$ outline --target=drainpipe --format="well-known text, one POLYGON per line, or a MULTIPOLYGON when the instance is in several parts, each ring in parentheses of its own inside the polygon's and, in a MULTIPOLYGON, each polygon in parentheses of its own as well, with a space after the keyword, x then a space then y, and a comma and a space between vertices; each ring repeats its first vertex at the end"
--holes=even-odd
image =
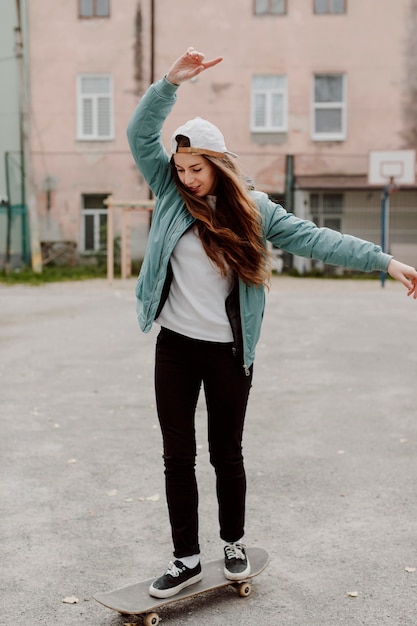
POLYGON ((155 79, 155 0, 151 0, 151 4, 150 8, 151 12, 150 21, 150 82, 153 83, 155 79))
POLYGON ((7 151, 5 154, 5 165, 6 187, 7 199, 1 199, 1 205, 6 206, 7 210, 7 220, 6 243, 6 249, 5 264, 4 268, 7 275, 11 269, 11 237, 12 217, 12 213, 10 201, 10 186, 9 163, 9 154, 7 151))
MULTIPOLYGON (((155 0, 150 0, 150 78, 149 76, 151 85, 155 79, 155 0)), ((153 194, 150 188, 148 188, 148 199, 153 201, 153 194)), ((152 211, 149 211, 149 229, 152 221, 152 211)))
POLYGON ((28 64, 29 60, 27 47, 28 35, 28 8, 27 0, 16 0, 17 21, 18 25, 15 29, 16 43, 16 55, 19 71, 19 95, 22 165, 22 203, 27 203, 29 212, 30 228, 31 260, 32 270, 37 273, 42 273, 42 263, 38 217, 32 176, 30 142, 29 94, 28 79, 28 64))
POLYGON ((294 155, 286 155, 285 174, 285 208, 287 212, 293 212, 294 204, 294 155))
MULTIPOLYGON (((285 208, 288 213, 293 213, 294 209, 294 155, 286 155, 285 170, 285 208)), ((290 267, 293 267, 294 263, 294 256, 284 252, 283 255, 284 263, 290 267)))

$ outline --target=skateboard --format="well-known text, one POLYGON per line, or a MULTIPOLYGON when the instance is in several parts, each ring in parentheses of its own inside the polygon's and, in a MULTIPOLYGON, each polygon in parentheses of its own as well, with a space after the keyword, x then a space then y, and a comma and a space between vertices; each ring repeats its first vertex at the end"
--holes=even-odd
POLYGON ((251 579, 261 573, 267 566, 269 562, 269 553, 264 549, 255 547, 245 549, 251 566, 251 574, 240 581, 232 581, 225 578, 224 573, 224 559, 214 560, 202 563, 203 579, 197 583, 185 588, 174 596, 168 598, 160 599, 150 596, 148 590, 155 577, 150 579, 110 591, 95 594, 94 599, 106 607, 123 614, 132 615, 142 615, 144 626, 158 626, 160 619, 157 610, 169 604, 197 596, 206 592, 224 587, 231 586, 235 587, 241 597, 247 597, 251 592, 251 579))

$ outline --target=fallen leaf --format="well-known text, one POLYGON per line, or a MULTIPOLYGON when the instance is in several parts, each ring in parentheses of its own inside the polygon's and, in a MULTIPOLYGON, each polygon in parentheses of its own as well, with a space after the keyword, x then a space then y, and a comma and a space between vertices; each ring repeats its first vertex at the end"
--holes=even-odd
POLYGON ((66 597, 62 599, 62 601, 63 603, 74 604, 78 603, 78 598, 77 598, 73 596, 69 597, 66 597))
POLYGON ((353 592, 349 592, 348 591, 347 596, 352 597, 358 597, 358 592, 356 591, 351 591, 353 592))
POLYGON ((416 568, 414 567, 405 567, 405 571, 409 573, 414 573, 416 570, 416 568))

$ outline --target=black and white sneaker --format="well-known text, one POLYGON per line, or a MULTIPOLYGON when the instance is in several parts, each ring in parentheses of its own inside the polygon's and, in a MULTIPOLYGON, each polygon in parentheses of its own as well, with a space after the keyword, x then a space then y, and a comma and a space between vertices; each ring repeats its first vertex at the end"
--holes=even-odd
POLYGON ((231 543, 224 546, 225 558, 225 562, 224 573, 226 578, 230 580, 241 580, 250 574, 251 569, 249 561, 246 555, 244 545, 240 543, 231 543))
POLYGON ((175 560, 174 562, 170 562, 167 571, 160 577, 153 582, 149 589, 149 595, 159 598, 167 598, 177 594, 186 587, 199 582, 202 578, 202 572, 200 563, 195 567, 191 569, 186 567, 181 561, 175 560))

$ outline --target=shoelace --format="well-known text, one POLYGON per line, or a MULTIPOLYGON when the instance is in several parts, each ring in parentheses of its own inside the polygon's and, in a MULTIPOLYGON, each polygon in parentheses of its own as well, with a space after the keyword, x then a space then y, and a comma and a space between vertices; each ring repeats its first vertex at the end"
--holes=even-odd
POLYGON ((170 575, 174 577, 177 577, 182 573, 183 569, 178 568, 175 564, 174 562, 170 562, 168 568, 166 572, 167 575, 170 575))
POLYGON ((225 553, 227 558, 230 559, 240 559, 244 560, 245 559, 245 555, 242 549, 243 547, 245 547, 240 544, 233 544, 225 546, 225 553))

